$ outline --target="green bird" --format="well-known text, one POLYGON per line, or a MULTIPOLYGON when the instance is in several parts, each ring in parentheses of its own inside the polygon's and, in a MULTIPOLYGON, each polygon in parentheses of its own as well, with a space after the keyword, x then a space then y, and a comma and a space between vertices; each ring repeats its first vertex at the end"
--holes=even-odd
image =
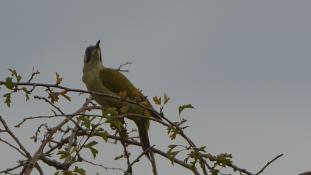
MULTIPOLYGON (((145 115, 149 117, 155 117, 161 119, 155 114, 153 110, 148 110, 147 108, 151 109, 153 109, 151 104, 139 89, 138 89, 119 71, 115 69, 105 67, 102 63, 102 59, 100 45, 100 39, 95 45, 87 47, 84 58, 83 77, 82 79, 86 86, 89 91, 99 92, 114 96, 120 97, 120 94, 126 94, 126 98, 138 102, 142 102, 146 108, 144 108, 134 103, 128 103, 122 100, 122 105, 120 99, 97 95, 92 95, 92 98, 104 108, 109 107, 115 107, 120 109, 125 103, 127 107, 128 113, 131 113, 145 115)), ((127 117, 134 121, 137 126, 142 146, 144 151, 150 148, 150 143, 148 134, 149 124, 149 120, 144 118, 134 117, 127 117)), ((152 152, 146 152, 146 155, 152 163, 154 170, 155 168, 155 163, 154 158, 152 152)))

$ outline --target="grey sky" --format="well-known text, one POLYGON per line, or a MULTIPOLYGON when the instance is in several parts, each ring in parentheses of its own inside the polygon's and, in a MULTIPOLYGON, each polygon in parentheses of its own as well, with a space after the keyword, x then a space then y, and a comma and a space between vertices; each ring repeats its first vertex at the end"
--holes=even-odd
MULTIPOLYGON (((233 153, 236 164, 254 172, 260 168, 270 159, 280 153, 285 153, 284 157, 271 165, 264 174, 276 174, 293 175, 310 169, 311 144, 310 135, 311 109, 310 52, 311 34, 310 12, 311 1, 292 1, 282 0, 244 1, 240 0, 230 1, 209 0, 204 1, 86 1, 1 1, 0 6, 0 54, 0 79, 4 79, 8 73, 7 68, 14 68, 23 74, 30 73, 33 66, 43 72, 36 81, 53 82, 56 71, 63 76, 65 85, 77 88, 85 88, 81 80, 84 49, 89 45, 94 44, 98 39, 102 40, 103 63, 113 68, 127 61, 133 62, 127 76, 149 96, 160 95, 166 92, 172 99, 166 113, 171 119, 177 119, 177 105, 191 102, 197 109, 184 113, 191 126, 186 132, 200 145, 206 145, 208 150, 213 153, 228 152, 233 153)), ((26 114, 41 113, 47 114, 47 109, 33 108, 40 104, 26 105, 20 100, 13 105, 13 109, 8 109, 1 103, 0 112, 10 123, 14 124, 26 114)), ((159 162, 160 174, 189 174, 176 165, 173 169, 168 162, 159 162)), ((170 142, 164 142, 156 127, 151 127, 151 143, 164 146, 170 142)), ((79 106, 84 98, 77 98, 65 109, 70 112, 79 106)), ((136 170, 137 174, 147 174, 149 164, 144 164, 136 170)), ((33 131, 28 128, 21 128, 20 134, 25 135, 25 142, 33 131)), ((12 157, 4 146, 0 144, 0 153, 12 157)), ((0 169, 4 168, 1 162, 0 169)))

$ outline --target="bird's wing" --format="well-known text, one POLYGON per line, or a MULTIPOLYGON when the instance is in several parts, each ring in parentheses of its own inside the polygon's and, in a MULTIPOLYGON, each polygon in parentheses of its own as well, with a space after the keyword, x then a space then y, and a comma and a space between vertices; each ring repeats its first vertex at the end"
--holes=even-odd
POLYGON ((147 104, 145 104, 149 107, 151 107, 151 105, 144 95, 125 77, 122 73, 116 70, 109 68, 103 68, 100 73, 101 80, 104 86, 114 93, 118 95, 121 93, 119 92, 126 92, 126 97, 127 97, 133 100, 142 101, 147 101, 147 104))

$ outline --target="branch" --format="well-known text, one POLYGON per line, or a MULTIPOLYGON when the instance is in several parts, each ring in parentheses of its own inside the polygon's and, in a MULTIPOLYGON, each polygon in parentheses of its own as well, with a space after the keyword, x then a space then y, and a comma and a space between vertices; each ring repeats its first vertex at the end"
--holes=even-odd
POLYGON ((150 147, 142 152, 133 162, 128 165, 128 168, 126 172, 131 172, 132 166, 137 162, 139 162, 140 158, 146 154, 147 152, 151 151, 152 148, 154 148, 155 145, 152 145, 154 146, 150 147))
MULTIPOLYGON (((48 131, 46 138, 42 141, 42 143, 30 161, 25 171, 25 175, 30 175, 34 166, 39 159, 42 155, 45 147, 52 139, 54 134, 74 116, 67 118, 60 123, 55 127, 48 131)), ((84 103, 82 107, 75 112, 76 113, 80 113, 84 111, 85 110, 85 106, 87 106, 88 102, 88 101, 84 103)))
MULTIPOLYGON (((192 165, 188 164, 183 161, 176 158, 172 158, 173 162, 182 166, 187 169, 191 170, 195 175, 199 175, 199 173, 192 165)), ((158 154, 165 158, 169 159, 167 153, 155 148, 150 148, 153 152, 158 154)), ((128 140, 124 139, 124 140, 127 144, 139 146, 141 147, 142 146, 141 143, 132 140, 128 140)), ((122 138, 117 136, 112 135, 108 135, 109 140, 110 139, 117 140, 119 141, 123 139, 122 138)), ((84 130, 80 130, 78 133, 78 135, 88 135, 89 133, 89 132, 84 130)), ((95 132, 93 135, 95 136, 99 136, 100 138, 100 134, 99 134, 95 132)))
POLYGON ((0 138, 0 141, 6 144, 11 147, 17 151, 22 155, 27 158, 26 154, 23 152, 18 148, 7 141, 0 138))
POLYGON ((121 64, 118 68, 114 69, 121 72, 129 72, 129 70, 120 69, 123 67, 127 65, 133 64, 131 62, 127 62, 123 64, 121 64))
POLYGON ((21 164, 17 165, 14 167, 6 169, 7 170, 0 171, 0 174, 4 173, 7 174, 10 172, 15 170, 23 166, 23 163, 19 163, 21 164))
POLYGON ((266 163, 266 165, 260 170, 255 174, 258 175, 262 173, 269 165, 284 155, 282 154, 280 154, 278 155, 270 161, 266 163))
POLYGON ((124 172, 122 173, 126 172, 126 171, 120 168, 109 167, 99 164, 92 162, 81 157, 78 158, 82 161, 90 164, 96 166, 103 168, 107 170, 116 170, 124 172))
POLYGON ((30 158, 31 157, 30 154, 26 149, 21 143, 17 137, 13 133, 9 128, 5 121, 0 114, 0 121, 4 127, 6 132, 11 136, 18 145, 20 149, 24 152, 27 158, 30 158))
MULTIPOLYGON (((199 150, 195 144, 184 132, 184 128, 181 128, 179 124, 172 122, 166 118, 163 114, 159 113, 152 108, 144 105, 138 102, 130 100, 126 98, 121 98, 117 95, 112 94, 108 94, 97 92, 70 88, 56 84, 33 83, 27 82, 13 82, 14 87, 21 86, 29 86, 33 87, 32 91, 37 87, 43 87, 47 88, 47 90, 51 91, 51 88, 55 88, 64 90, 68 92, 76 92, 100 96, 110 98, 114 100, 118 100, 121 102, 127 102, 127 104, 132 104, 137 105, 141 107, 154 113, 155 115, 164 120, 164 121, 157 119, 148 117, 149 120, 153 120, 164 125, 168 127, 173 127, 177 134, 187 141, 191 148, 195 150, 199 150)), ((42 153, 44 148, 46 144, 50 142, 54 134, 64 125, 76 115, 81 112, 81 111, 71 116, 62 115, 68 117, 55 127, 48 131, 46 138, 42 142, 40 147, 31 159, 31 160, 25 171, 29 174, 42 153)), ((198 151, 199 162, 204 174, 207 175, 206 167, 211 170, 215 168, 210 166, 207 162, 207 160, 212 161, 216 161, 211 158, 206 159, 202 153, 198 151)), ((238 167, 232 164, 225 165, 231 167, 233 170, 237 170, 242 173, 249 175, 254 175, 254 174, 238 167)), ((182 161, 177 163, 185 167, 191 166, 187 168, 191 170, 196 174, 198 174, 197 170, 192 166, 194 165, 182 164, 185 162, 182 161)), ((256 175, 261 173, 273 162, 277 159, 283 155, 279 155, 274 159, 268 162, 256 175)), ((126 117, 130 114, 128 114, 123 114, 116 117, 122 118, 126 117)), ((144 116, 135 114, 133 115, 130 113, 131 117, 142 117, 144 116)), ((21 148, 21 145, 17 139, 17 142, 13 136, 12 137, 21 148)), ((6 84, 4 81, 0 81, 0 85, 6 84)), ((82 111, 87 110, 87 106, 86 105, 82 111)), ((24 119, 19 125, 28 119, 24 119)), ((151 149, 156 152, 156 149, 151 149)), ((123 65, 119 67, 120 70, 123 65)), ((76 126, 79 125, 75 122, 76 126)), ((54 108, 56 107, 52 105, 54 108)), ((57 116, 55 113, 55 117, 57 116)), ((163 156, 167 158, 169 157, 163 156)))

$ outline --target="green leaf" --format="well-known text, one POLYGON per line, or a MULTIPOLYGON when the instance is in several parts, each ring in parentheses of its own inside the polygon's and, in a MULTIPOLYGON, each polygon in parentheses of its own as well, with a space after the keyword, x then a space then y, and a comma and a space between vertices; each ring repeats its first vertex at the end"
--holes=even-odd
POLYGON ((71 101, 71 98, 67 95, 65 94, 69 91, 65 90, 61 92, 60 93, 61 97, 62 96, 69 101, 71 101))
POLYGON ((123 155, 120 155, 116 157, 115 156, 114 160, 118 160, 124 157, 123 155))
POLYGON ((60 155, 60 159, 63 159, 68 157, 69 155, 70 157, 70 153, 67 151, 60 151, 56 154, 59 155, 60 155))
POLYGON ((167 128, 168 132, 168 134, 171 140, 174 140, 176 137, 178 133, 179 135, 179 130, 174 127, 175 126, 171 126, 167 128))
POLYGON ((86 171, 82 168, 80 168, 76 166, 75 167, 73 171, 74 172, 75 172, 81 175, 86 175, 86 171))
POLYGON ((15 69, 7 69, 11 72, 12 76, 15 76, 16 78, 17 74, 17 73, 15 69))
POLYGON ((9 89, 12 90, 14 86, 13 82, 11 77, 7 77, 5 82, 5 86, 9 89))
POLYGON ((57 102, 58 102, 59 98, 59 94, 54 92, 50 92, 48 96, 48 98, 50 98, 52 103, 57 102))
POLYGON ((215 169, 210 169, 211 175, 219 175, 219 170, 215 169))
POLYGON ((80 117, 79 115, 79 120, 83 121, 82 122, 82 126, 83 124, 86 128, 90 129, 91 123, 91 121, 89 117, 82 115, 80 117))
POLYGON ((29 95, 32 93, 25 87, 20 88, 22 89, 25 94, 26 100, 27 102, 29 99, 29 95))
POLYGON ((153 99, 154 103, 157 105, 161 105, 161 97, 154 96, 153 99))
POLYGON ((193 104, 185 104, 180 106, 179 107, 179 111, 178 109, 179 115, 180 115, 184 109, 189 109, 189 108, 193 109, 195 108, 191 105, 193 104))
POLYGON ((171 159, 171 164, 174 164, 174 159, 176 156, 180 151, 171 151, 167 152, 167 154, 170 161, 171 159))
POLYGON ((165 104, 170 100, 170 96, 169 98, 165 92, 164 95, 164 104, 165 104))
POLYGON ((16 78, 17 82, 21 82, 20 81, 22 77, 19 75, 18 75, 16 70, 14 69, 9 69, 10 73, 11 71, 12 76, 14 76, 16 78))
POLYGON ((205 146, 201 146, 203 147, 196 148, 196 150, 202 152, 206 152, 205 148, 207 147, 205 146))
POLYGON ((107 142, 107 141, 109 137, 109 136, 108 132, 104 131, 105 132, 99 132, 98 134, 101 138, 107 142))
POLYGON ((232 163, 232 159, 231 161, 232 157, 232 154, 224 153, 222 153, 216 156, 216 160, 218 164, 224 167, 228 165, 231 165, 232 163))
POLYGON ((7 93, 2 96, 5 97, 5 101, 4 102, 8 105, 6 106, 10 107, 11 101, 11 93, 7 93))
POLYGON ((89 142, 89 143, 84 146, 86 147, 91 147, 97 144, 97 142, 95 141, 91 141, 93 142, 89 142))
POLYGON ((173 145, 169 145, 168 148, 173 149, 177 146, 179 145, 177 145, 171 144, 173 145))
POLYGON ((96 157, 98 153, 98 150, 92 147, 89 148, 93 156, 93 158, 97 158, 96 157))
POLYGON ((83 147, 89 148, 93 156, 94 159, 98 153, 98 150, 93 147, 94 146, 98 143, 95 141, 91 141, 93 142, 90 142, 83 147))
POLYGON ((22 77, 19 75, 16 77, 18 83, 19 81, 20 83, 20 81, 22 77))
POLYGON ((56 83, 57 87, 60 83, 61 85, 61 83, 63 79, 64 78, 60 77, 60 76, 56 71, 56 83))

